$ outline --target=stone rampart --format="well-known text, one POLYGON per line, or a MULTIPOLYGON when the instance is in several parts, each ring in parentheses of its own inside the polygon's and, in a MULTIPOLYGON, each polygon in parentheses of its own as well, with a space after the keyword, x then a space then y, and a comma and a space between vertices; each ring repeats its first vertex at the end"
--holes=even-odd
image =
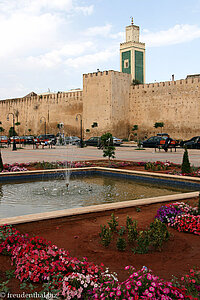
POLYGON ((164 122, 165 125, 163 130, 171 135, 172 137, 182 139, 190 138, 196 135, 200 135, 200 118, 199 114, 200 110, 200 78, 191 78, 189 79, 163 82, 148 84, 133 86, 131 87, 130 98, 130 126, 135 124, 139 125, 140 130, 140 134, 149 136, 156 133, 162 129, 155 129, 153 125, 157 122, 164 122))
POLYGON ((47 129, 47 133, 58 133, 57 124, 63 122, 65 135, 80 135, 80 120, 76 121, 76 114, 82 114, 84 133, 85 138, 92 136, 98 136, 105 132, 110 132, 115 136, 123 138, 127 138, 133 125, 139 125, 139 137, 150 136, 158 133, 161 129, 155 129, 153 125, 157 122, 164 122, 164 126, 163 131, 169 133, 173 138, 182 139, 188 139, 196 135, 200 135, 200 78, 189 78, 182 80, 162 82, 132 86, 131 83, 131 75, 111 70, 110 71, 96 72, 83 75, 83 90, 43 94, 39 95, 30 94, 23 98, 9 99, 0 101, 0 120, 7 136, 9 128, 12 126, 12 116, 7 122, 7 117, 8 113, 15 113, 15 122, 20 122, 20 125, 15 128, 19 135, 28 135, 31 128, 30 134, 38 135, 44 132, 44 118, 46 119, 47 129))
POLYGON ((79 122, 76 121, 76 113, 82 113, 82 91, 78 91, 76 92, 60 92, 56 93, 39 95, 14 99, 4 100, 0 101, 0 107, 1 115, 0 120, 2 123, 3 128, 5 128, 5 134, 8 134, 8 130, 12 125, 12 116, 9 117, 9 121, 7 121, 7 117, 8 113, 15 113, 15 122, 20 122, 20 126, 16 126, 16 130, 19 135, 24 135, 31 134, 36 135, 44 133, 44 123, 46 118, 46 123, 47 133, 58 133, 57 124, 63 122, 65 126, 64 127, 65 134, 71 135, 79 133, 79 122), (31 132, 29 133, 28 129, 31 129, 31 132))
POLYGON ((98 72, 86 74, 83 75, 83 113, 84 127, 86 131, 86 136, 97 136, 101 135, 106 132, 110 132, 114 135, 119 135, 124 137, 128 135, 128 130, 129 108, 129 94, 131 79, 131 75, 129 74, 119 72, 110 70, 111 71, 98 72), (95 127, 92 127, 93 123, 95 123, 99 126, 95 127))

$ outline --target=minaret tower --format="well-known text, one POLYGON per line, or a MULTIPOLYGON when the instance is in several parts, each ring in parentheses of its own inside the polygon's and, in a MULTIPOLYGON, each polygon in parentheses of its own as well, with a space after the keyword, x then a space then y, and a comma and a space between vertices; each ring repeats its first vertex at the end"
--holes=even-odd
POLYGON ((139 26, 134 25, 133 20, 133 18, 131 18, 131 25, 127 26, 126 27, 126 42, 120 44, 120 71, 126 73, 131 74, 133 79, 137 80, 141 83, 145 83, 145 43, 143 43, 139 42, 139 30, 140 30, 139 26))

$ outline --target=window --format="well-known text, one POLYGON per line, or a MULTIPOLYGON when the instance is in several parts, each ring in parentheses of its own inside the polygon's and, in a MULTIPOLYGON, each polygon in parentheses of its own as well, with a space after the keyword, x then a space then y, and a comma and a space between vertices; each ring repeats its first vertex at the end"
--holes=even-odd
POLYGON ((124 68, 129 68, 129 61, 130 60, 126 59, 124 61, 124 68))

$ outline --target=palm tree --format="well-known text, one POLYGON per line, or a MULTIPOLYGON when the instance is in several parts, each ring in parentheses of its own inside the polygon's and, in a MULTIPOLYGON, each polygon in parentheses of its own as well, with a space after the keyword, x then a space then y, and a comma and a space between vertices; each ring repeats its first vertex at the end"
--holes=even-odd
POLYGON ((161 135, 162 133, 162 128, 164 127, 164 123, 162 122, 156 122, 154 125, 155 128, 161 128, 161 135))

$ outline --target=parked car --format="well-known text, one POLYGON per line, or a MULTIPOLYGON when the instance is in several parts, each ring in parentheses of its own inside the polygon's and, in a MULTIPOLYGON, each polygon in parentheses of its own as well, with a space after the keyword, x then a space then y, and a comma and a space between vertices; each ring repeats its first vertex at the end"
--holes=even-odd
MULTIPOLYGON (((169 137, 167 136, 154 136, 142 142, 142 146, 147 148, 155 148, 161 146, 159 147, 163 147, 165 144, 165 140, 169 137)), ((176 146, 178 146, 178 142, 177 144, 176 140, 172 140, 171 145, 176 146)))
POLYGON ((65 143, 68 144, 76 145, 80 143, 80 138, 76 136, 67 136, 69 137, 65 137, 65 143))
POLYGON ((8 137, 6 136, 0 136, 0 143, 3 144, 8 144, 8 137))
POLYGON ((25 144, 26 142, 26 137, 24 136, 20 136, 20 143, 21 143, 25 144))
POLYGON ((26 136, 25 139, 25 143, 28 144, 33 144, 34 140, 34 136, 26 136))
POLYGON ((18 144, 20 143, 20 137, 18 136, 12 136, 11 138, 10 136, 10 141, 12 144, 15 139, 15 143, 18 144))
POLYGON ((187 143, 189 143, 189 146, 193 144, 194 142, 195 144, 195 141, 200 137, 198 136, 194 136, 196 137, 192 137, 191 139, 183 141, 180 142, 180 146, 183 147, 185 147, 183 146, 187 143))
POLYGON ((45 134, 47 135, 42 135, 38 136, 39 142, 41 143, 50 142, 54 145, 56 144, 57 140, 54 134, 45 134))
POLYGON ((200 136, 195 136, 197 137, 194 137, 190 140, 186 142, 184 142, 182 147, 186 146, 188 149, 200 149, 200 136))
POLYGON ((90 138, 84 142, 86 146, 94 146, 99 147, 101 143, 101 137, 92 137, 90 138))
POLYGON ((116 146, 120 146, 123 142, 123 140, 115 137, 113 137, 113 145, 116 146))

